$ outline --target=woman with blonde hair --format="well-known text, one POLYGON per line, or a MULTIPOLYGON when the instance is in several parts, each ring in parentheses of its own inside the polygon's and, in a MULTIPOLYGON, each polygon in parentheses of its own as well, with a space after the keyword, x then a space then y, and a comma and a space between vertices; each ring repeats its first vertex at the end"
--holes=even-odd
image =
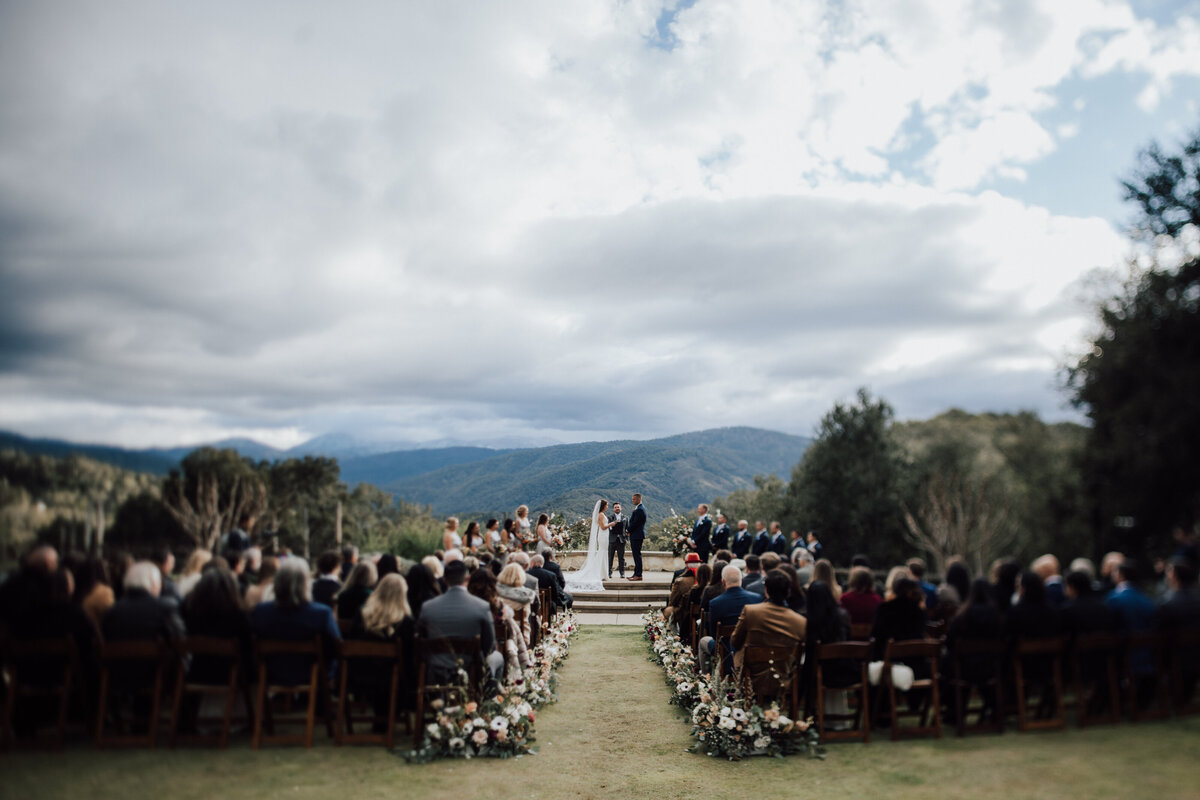
POLYGON ((442 551, 457 550, 461 550, 463 545, 462 536, 458 533, 459 521, 458 517, 448 517, 444 525, 443 542, 442 551))
POLYGON ((815 563, 810 584, 817 581, 825 582, 833 596, 835 602, 840 600, 842 594, 842 590, 835 578, 834 570, 830 561, 826 559, 820 559, 815 563))
POLYGON ((176 583, 176 587, 181 598, 186 597, 199 581, 203 568, 213 557, 212 552, 206 549, 197 548, 188 557, 180 578, 176 583))
POLYGON ((522 504, 516 508, 516 517, 517 535, 521 544, 521 549, 525 549, 525 545, 533 541, 533 535, 531 531, 531 522, 529 518, 529 509, 527 505, 522 504))
POLYGON ((885 590, 884 597, 885 601, 895 598, 894 589, 894 584, 902 578, 911 580, 911 574, 906 566, 896 566, 891 569, 888 574, 885 581, 885 590))
POLYGON ((442 561, 435 556, 430 555, 422 559, 421 564, 427 568, 434 579, 440 582, 444 573, 444 566, 442 561))
POLYGON ((525 586, 526 573, 518 563, 510 563, 499 573, 497 591, 502 602, 514 610, 515 615, 521 620, 522 635, 528 647, 530 641, 531 634, 530 623, 530 607, 535 597, 535 592, 525 586))
MULTIPOLYGON (((374 590, 366 600, 352 626, 348 638, 368 641, 401 642, 403 662, 397 698, 397 708, 404 710, 415 708, 415 620, 408 601, 408 585, 404 577, 398 573, 391 573, 380 579, 374 590)), ((371 660, 364 660, 352 670, 353 684, 352 689, 369 697, 377 719, 387 720, 387 698, 390 690, 391 666, 385 662, 376 664, 371 660)))

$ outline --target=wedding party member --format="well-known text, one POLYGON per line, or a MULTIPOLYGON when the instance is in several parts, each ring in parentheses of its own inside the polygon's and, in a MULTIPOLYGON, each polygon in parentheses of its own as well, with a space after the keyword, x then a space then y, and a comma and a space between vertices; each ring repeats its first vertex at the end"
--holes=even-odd
POLYGON ((458 533, 459 521, 458 517, 449 517, 445 522, 442 543, 442 549, 446 551, 454 549, 461 549, 463 545, 462 536, 458 533))
POLYGON ((343 582, 346 581, 354 567, 358 562, 358 548, 351 544, 346 544, 341 547, 342 561, 341 568, 339 577, 343 582))
POLYGON ((611 580, 614 560, 617 561, 620 579, 625 579, 625 559, 624 554, 626 521, 623 517, 620 503, 614 503, 612 510, 608 517, 607 577, 611 580))
MULTIPOLYGON (((526 586, 526 574, 520 563, 512 562, 505 566, 498 577, 497 591, 502 601, 512 609, 520 621, 522 633, 527 646, 531 644, 531 617, 534 613, 533 603, 537 596, 537 591, 526 586)), ((537 579, 533 579, 535 586, 537 579)))
POLYGON ((852 624, 871 624, 874 620, 877 608, 883 603, 883 598, 875 592, 875 580, 870 570, 865 567, 853 567, 850 572, 847 591, 841 594, 838 602, 847 611, 852 624))
POLYGON ((770 544, 770 536, 767 530, 766 525, 762 520, 755 521, 756 530, 753 539, 751 549, 751 554, 760 556, 769 550, 770 544))
MULTIPOLYGON (((491 609, 487 602, 467 592, 468 573, 465 564, 458 560, 447 565, 444 576, 447 584, 447 593, 426 601, 417 620, 417 634, 426 638, 470 638, 478 636, 486 670, 493 677, 498 676, 504 665, 504 656, 495 649, 495 625, 491 609)), ((456 677, 459 667, 458 661, 453 654, 431 654, 426 662, 430 681, 436 683, 452 682, 456 677)), ((519 576, 517 585, 507 585, 510 590, 522 590, 523 576, 519 576)), ((509 564, 504 571, 514 568, 519 572, 519 565, 509 564)), ((498 587, 503 600, 505 589, 498 587)))
POLYGON ((770 523, 769 529, 770 535, 769 550, 774 553, 778 554, 781 558, 785 556, 787 552, 787 543, 779 522, 774 521, 770 523))
POLYGON ((723 591, 709 602, 708 628, 699 645, 699 667, 701 673, 706 674, 710 672, 711 659, 715 656, 718 625, 736 624, 741 616, 743 608, 748 605, 762 602, 763 597, 752 592, 748 592, 742 588, 742 574, 737 567, 731 565, 721 569, 720 578, 723 591))
POLYGON ((689 544, 699 556, 702 562, 707 562, 711 553, 712 548, 710 537, 712 526, 712 521, 708 514, 709 508, 707 504, 700 504, 697 508, 697 520, 694 526, 689 540, 689 544))
POLYGON ((318 558, 316 564, 318 575, 311 588, 311 597, 313 601, 325 605, 331 609, 335 608, 336 596, 341 587, 341 582, 339 578, 341 563, 341 554, 335 550, 330 550, 321 554, 318 558))
POLYGON ((626 533, 629 541, 633 562, 633 573, 630 577, 630 581, 643 581, 643 572, 642 547, 645 537, 645 526, 647 518, 646 512, 642 504, 642 494, 634 493, 631 499, 633 506, 626 529, 626 533))
POLYGON ((529 507, 523 504, 517 507, 516 512, 515 531, 522 550, 526 544, 533 542, 533 535, 531 529, 531 522, 529 518, 529 507))
POLYGON ((259 582, 247 589, 244 598, 244 603, 247 610, 251 610, 260 603, 273 599, 274 595, 274 579, 279 567, 279 558, 272 556, 263 557, 259 572, 259 582))
POLYGON ((370 596, 378 580, 376 566, 369 561, 364 561, 355 565, 336 597, 337 619, 351 621, 356 619, 362 607, 370 596))
POLYGON ((501 542, 504 547, 511 551, 520 549, 520 542, 516 534, 517 525, 515 520, 510 518, 503 521, 501 532, 501 542))
POLYGON ((475 520, 468 523, 463 537, 465 552, 474 553, 478 551, 483 547, 485 540, 480 530, 479 524, 475 520))
POLYGON ((813 556, 814 561, 818 560, 822 557, 823 547, 816 532, 814 531, 808 531, 806 537, 806 547, 813 556))
POLYGON ((718 551, 728 548, 731 534, 731 530, 729 526, 725 515, 719 513, 716 518, 717 523, 712 533, 711 541, 713 550, 718 551))
POLYGON ((753 537, 748 529, 748 522, 744 519, 740 519, 737 524, 737 530, 733 537, 730 548, 734 557, 744 559, 747 554, 749 554, 751 548, 753 537))
POLYGON ((499 521, 494 518, 489 518, 486 523, 484 535, 485 543, 485 547, 494 554, 499 552, 500 546, 502 542, 501 534, 499 528, 499 521))
POLYGON ((497 579, 488 570, 478 570, 470 574, 468 585, 469 593, 486 601, 492 613, 494 622, 498 629, 503 629, 507 631, 504 656, 510 673, 526 668, 531 662, 523 633, 517 623, 511 607, 500 600, 497 591, 497 579))
MULTIPOLYGON (((276 639, 292 641, 305 641, 320 637, 332 675, 334 667, 334 659, 341 636, 330 605, 314 602, 308 565, 302 558, 288 558, 280 566, 274 580, 274 599, 261 603, 252 610, 250 617, 252 630, 259 639, 276 639)), ((278 685, 300 685, 308 683, 312 659, 302 655, 275 655, 268 660, 269 680, 278 685)), ((335 574, 340 568, 340 554, 334 551, 335 561, 330 571, 335 574)))
MULTIPOLYGON (((395 571, 382 577, 362 608, 360 616, 352 627, 348 638, 367 641, 400 642, 402 646, 402 666, 397 696, 397 710, 415 709, 416 674, 415 641, 416 621, 407 600, 408 588, 404 577, 395 571)), ((390 691, 391 665, 386 661, 365 660, 356 663, 351 673, 353 692, 366 694, 377 718, 387 718, 387 698, 390 691)))
POLYGON ((91 622, 97 632, 99 632, 103 615, 115 602, 115 594, 109 581, 107 565, 101 558, 90 557, 79 564, 74 573, 74 601, 91 622))
POLYGON ((543 555, 547 552, 553 552, 553 546, 549 524, 549 516, 543 512, 537 519, 536 528, 537 543, 536 552, 543 555))
POLYGON ((206 549, 198 548, 189 555, 177 584, 177 588, 181 597, 185 598, 198 582, 203 568, 213 557, 212 552, 206 549))
POLYGON ((408 586, 408 603, 414 617, 419 618, 424 603, 442 593, 439 583, 427 566, 422 563, 412 566, 407 574, 406 579, 408 586))
POLYGON ((784 665, 765 664, 743 676, 743 658, 746 646, 792 647, 805 640, 807 625, 804 617, 786 607, 786 601, 791 585, 787 575, 779 571, 768 572, 763 580, 766 596, 765 602, 745 605, 731 639, 735 672, 739 682, 748 677, 758 698, 774 697, 778 694, 781 684, 775 674, 782 674, 789 669, 800 669, 800 664, 784 665))

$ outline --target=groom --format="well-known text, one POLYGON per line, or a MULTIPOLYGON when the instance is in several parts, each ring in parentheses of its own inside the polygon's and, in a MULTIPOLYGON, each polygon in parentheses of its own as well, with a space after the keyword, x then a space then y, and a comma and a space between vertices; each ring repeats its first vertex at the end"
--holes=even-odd
POLYGON ((628 580, 635 581, 642 581, 643 566, 641 549, 645 536, 646 512, 641 503, 642 495, 636 492, 632 497, 633 508, 625 530, 628 536, 631 548, 634 565, 634 573, 628 580))
POLYGON ((625 559, 624 548, 626 536, 626 522, 622 516, 622 509, 620 503, 615 503, 612 508, 612 512, 608 514, 609 527, 608 564, 607 576, 611 580, 614 555, 618 560, 619 574, 621 579, 625 579, 625 559))

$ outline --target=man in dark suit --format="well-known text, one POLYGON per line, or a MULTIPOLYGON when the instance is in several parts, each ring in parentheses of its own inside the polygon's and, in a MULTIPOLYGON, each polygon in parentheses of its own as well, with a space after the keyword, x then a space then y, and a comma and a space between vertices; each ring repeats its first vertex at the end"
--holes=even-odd
POLYGON ((608 544, 607 576, 611 580, 614 556, 617 560, 620 579, 625 579, 625 560, 626 522, 622 514, 622 509, 620 503, 614 503, 612 510, 608 515, 610 526, 608 530, 609 537, 608 544))
POLYGON ((731 534, 732 532, 728 524, 724 514, 717 514, 717 524, 713 531, 711 539, 712 546, 714 551, 720 551, 728 548, 731 534))
POLYGON ((689 543, 700 557, 701 562, 707 563, 711 550, 710 536, 712 529, 712 521, 708 514, 709 508, 707 504, 700 504, 697 509, 698 518, 693 528, 689 543))
POLYGON ((787 543, 779 522, 774 521, 770 523, 770 539, 769 550, 783 557, 787 555, 787 543))
POLYGON ((1093 591, 1091 577, 1083 571, 1073 571, 1066 576, 1066 602, 1060 612, 1064 631, 1072 635, 1117 632, 1120 627, 1120 620, 1115 611, 1107 606, 1099 593, 1093 591))
POLYGON ((542 553, 544 560, 543 568, 550 572, 554 575, 559 588, 565 590, 566 584, 564 575, 560 566, 554 560, 554 554, 552 550, 547 552, 542 553))
MULTIPOLYGON (((444 576, 448 587, 446 593, 427 600, 423 605, 417 623, 418 635, 427 638, 479 638, 481 652, 486 662, 485 669, 495 678, 503 667, 503 657, 495 648, 495 626, 490 606, 486 601, 467 593, 468 569, 462 561, 453 561, 446 565, 444 576)), ((456 658, 448 654, 436 654, 429 657, 427 665, 435 681, 441 682, 454 679, 457 668, 456 658)))
MULTIPOLYGON (((101 622, 101 632, 105 641, 170 641, 182 639, 186 633, 177 602, 161 600, 161 574, 157 566, 149 561, 140 561, 131 566, 124 577, 124 594, 104 615, 101 622)), ((131 688, 145 688, 153 685, 154 665, 138 662, 131 662, 117 670, 113 677, 120 686, 131 688)), ((142 709, 139 704, 138 713, 148 712, 148 708, 142 709)))
POLYGON ((161 579, 161 591, 159 595, 160 600, 179 604, 182 600, 174 580, 170 577, 173 573, 176 561, 173 553, 169 547, 161 547, 152 552, 150 560, 159 568, 161 579))
MULTIPOLYGON (((341 638, 332 607, 313 601, 308 564, 301 558, 288 558, 281 563, 274 581, 275 599, 256 605, 250 616, 251 629, 259 638, 298 641, 310 641, 315 637, 321 637, 330 677, 336 674, 336 649, 341 638)), ((310 656, 286 654, 270 657, 267 665, 271 681, 278 684, 295 685, 308 683, 312 660, 310 656)), ((339 567, 340 558, 335 558, 334 571, 339 567)))
POLYGON ((628 537, 633 559, 634 573, 628 580, 635 581, 643 581, 643 564, 641 550, 645 535, 646 513, 641 501, 642 497, 640 493, 636 493, 632 495, 633 508, 626 526, 626 533, 628 537))
POLYGON ((335 609, 336 603, 336 596, 342 585, 338 577, 341 565, 341 554, 334 549, 323 553, 318 558, 316 563, 318 575, 311 588, 313 602, 319 603, 335 609))
POLYGON ((536 554, 530 557, 530 566, 526 574, 536 578, 540 589, 549 590, 556 611, 571 607, 574 599, 560 587, 555 574, 551 571, 545 568, 544 554, 536 554))
POLYGON ((734 556, 738 558, 745 558, 750 551, 753 537, 749 531, 747 521, 743 519, 738 521, 738 527, 731 545, 731 549, 734 556))
POLYGON ((760 556, 770 548, 770 537, 767 531, 765 523, 761 520, 757 520, 755 524, 756 526, 756 531, 752 542, 751 553, 755 555, 760 556))
POLYGON ((709 604, 708 626, 699 646, 699 665, 701 674, 708 672, 709 663, 716 652, 717 625, 736 624, 745 606, 762 602, 763 596, 742 589, 742 574, 735 566, 726 566, 721 573, 723 592, 712 599, 709 604))
POLYGON ((762 585, 763 575, 761 571, 761 558, 754 554, 750 554, 745 559, 747 572, 742 582, 742 587, 748 591, 754 592, 761 596, 765 593, 762 585))

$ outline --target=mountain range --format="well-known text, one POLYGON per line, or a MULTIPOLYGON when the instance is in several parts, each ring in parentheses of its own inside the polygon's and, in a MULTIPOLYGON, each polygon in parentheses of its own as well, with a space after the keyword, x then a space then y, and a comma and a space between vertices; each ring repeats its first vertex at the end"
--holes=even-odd
MULTIPOLYGON (((469 516, 508 515, 521 502, 534 509, 561 512, 572 518, 589 514, 598 496, 626 502, 633 491, 641 491, 651 519, 662 519, 673 509, 682 514, 699 503, 751 485, 755 475, 777 474, 786 479, 812 440, 806 438, 747 426, 708 430, 649 440, 620 440, 504 450, 481 447, 456 446, 372 452, 372 446, 337 434, 318 438, 284 452, 246 439, 223 440, 209 446, 233 448, 250 459, 271 460, 312 454, 338 457, 343 481, 352 486, 366 481, 415 503, 432 506, 436 513, 469 516)), ((138 450, 27 437, 0 431, 0 447, 57 456, 75 453, 131 470, 165 474, 195 448, 155 448, 138 450)))

